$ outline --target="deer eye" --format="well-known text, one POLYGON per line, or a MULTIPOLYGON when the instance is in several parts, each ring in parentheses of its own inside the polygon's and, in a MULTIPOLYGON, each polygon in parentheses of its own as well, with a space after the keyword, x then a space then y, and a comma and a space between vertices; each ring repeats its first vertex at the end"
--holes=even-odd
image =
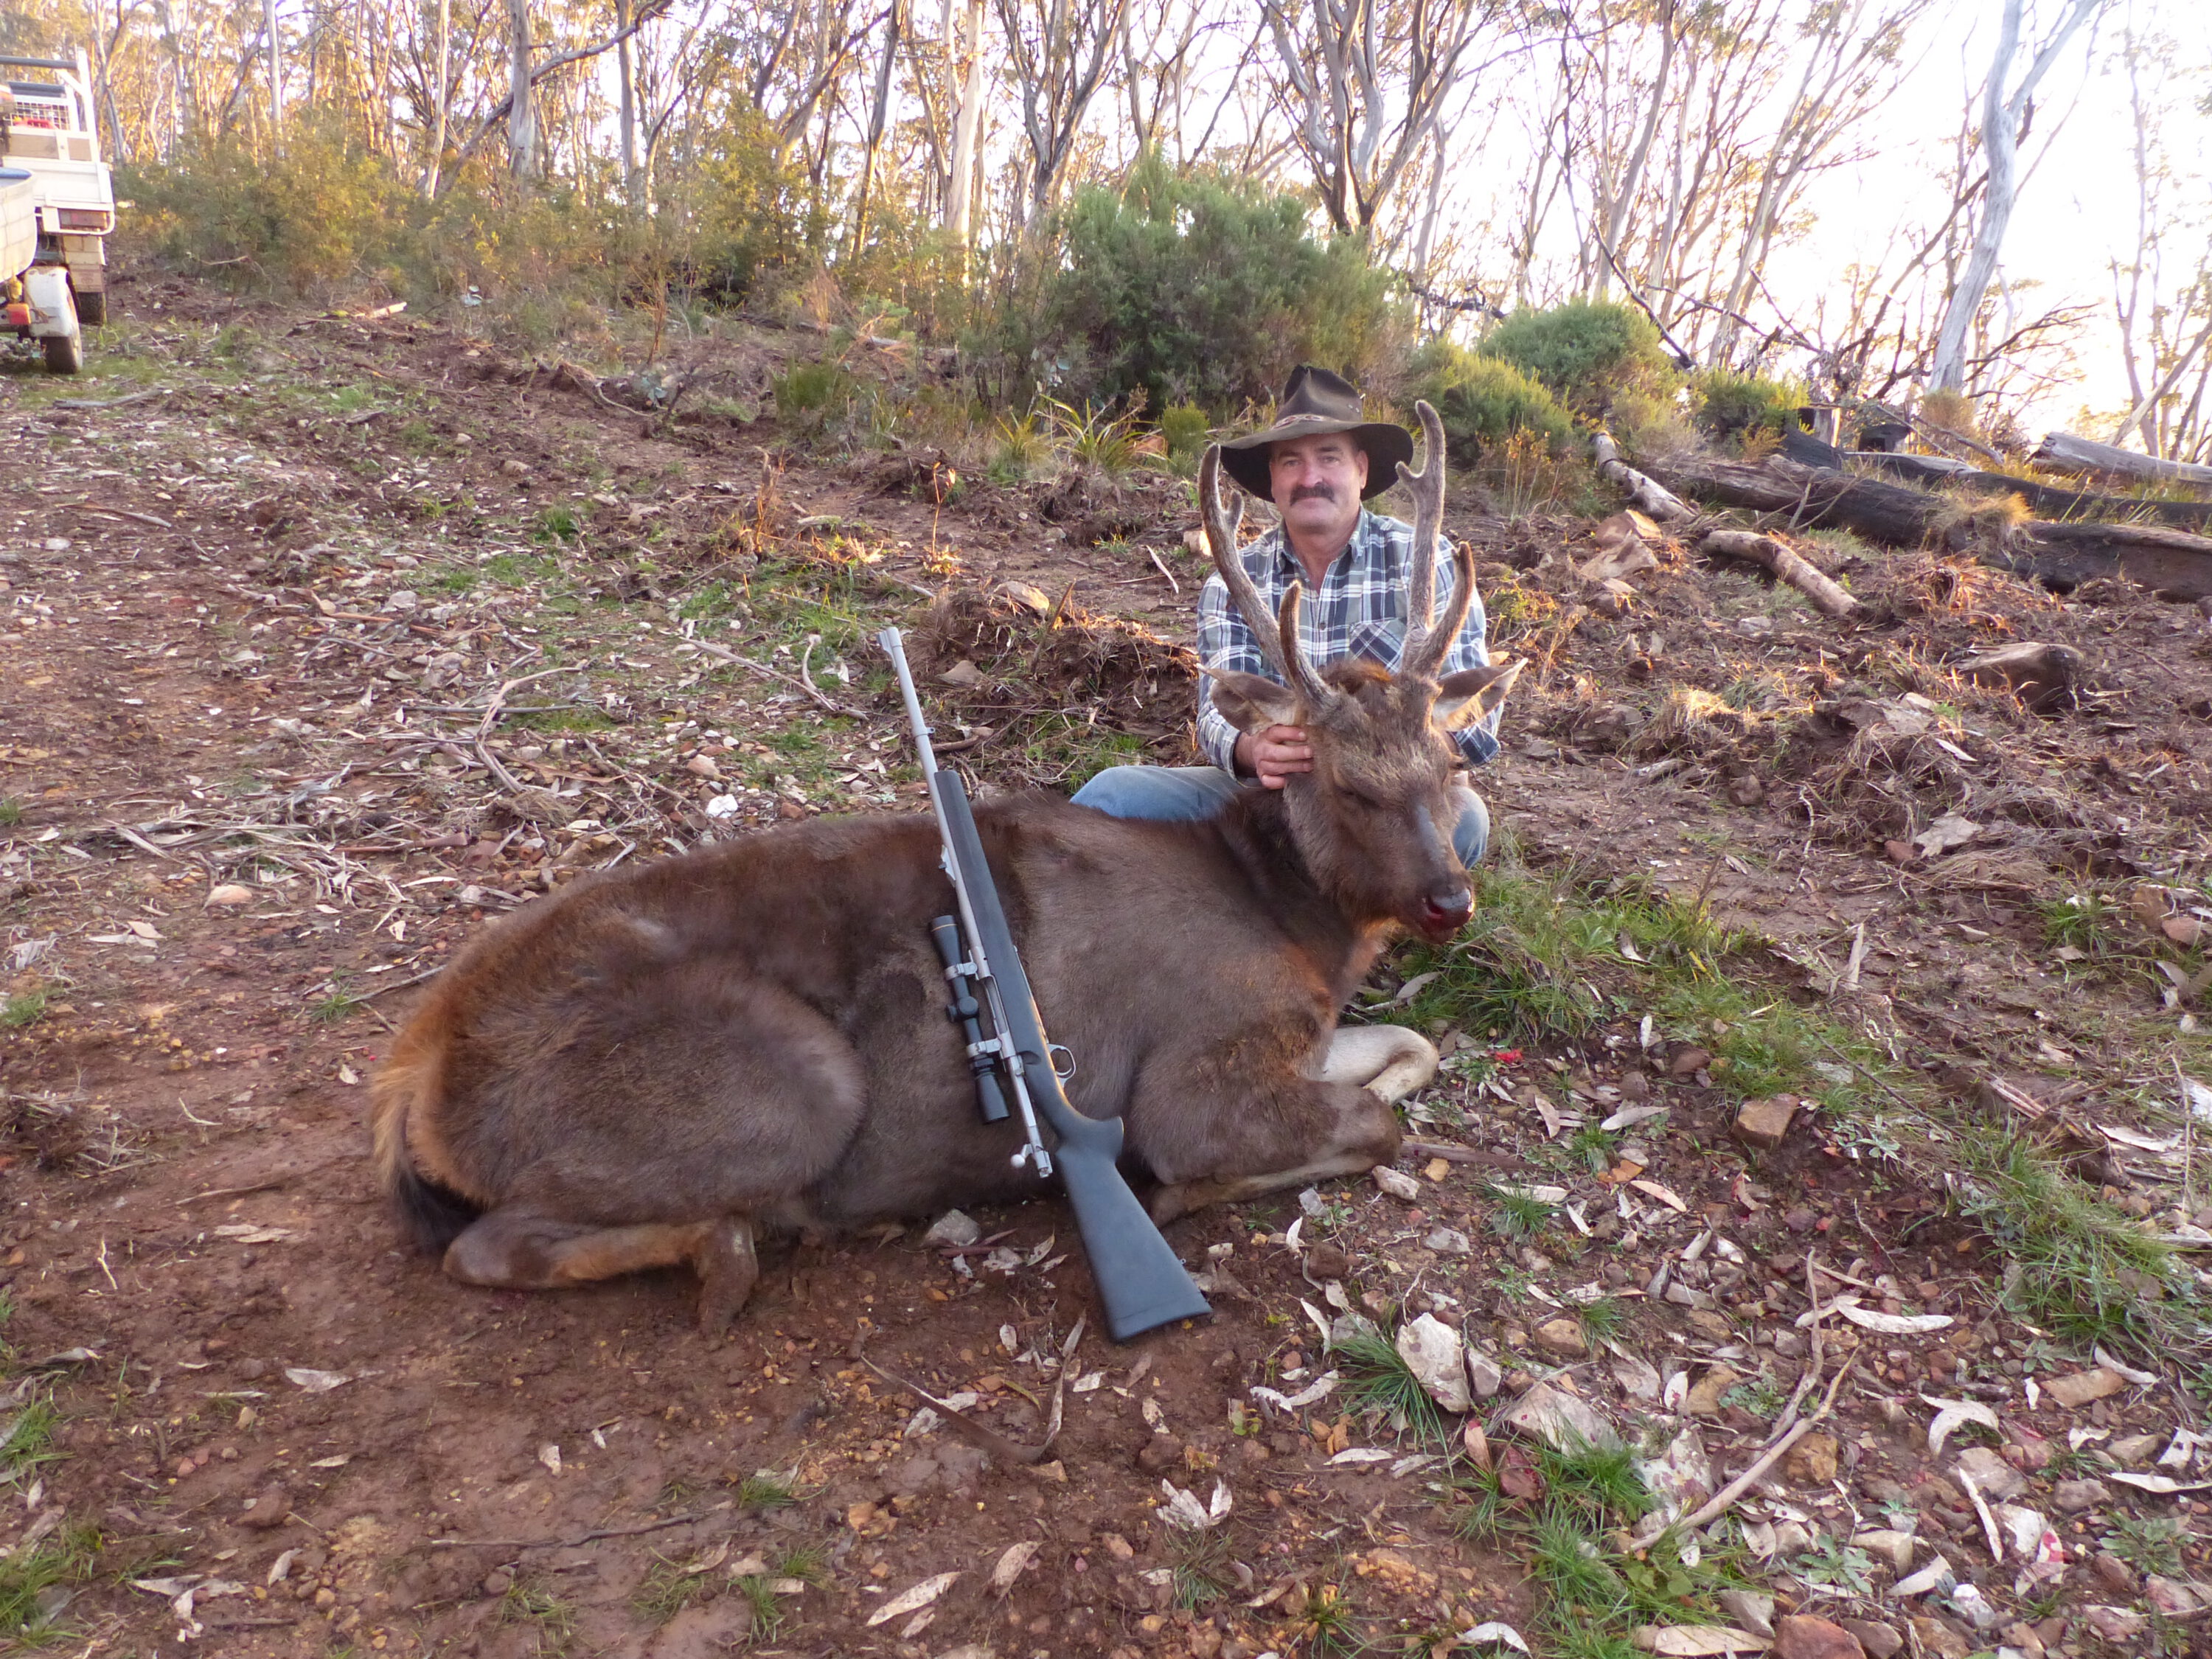
POLYGON ((1344 792, 1357 805, 1371 811, 1380 811, 1382 804, 1376 797, 1360 788, 1346 786, 1344 792))

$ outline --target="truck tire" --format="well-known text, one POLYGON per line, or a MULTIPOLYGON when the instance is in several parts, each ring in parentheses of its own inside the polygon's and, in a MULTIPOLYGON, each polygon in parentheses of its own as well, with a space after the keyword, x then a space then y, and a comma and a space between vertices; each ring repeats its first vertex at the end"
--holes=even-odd
POLYGON ((106 319, 105 290, 76 290, 74 297, 79 319, 82 324, 92 325, 104 325, 106 319))
POLYGON ((50 374, 74 375, 82 368, 82 338, 80 332, 64 336, 48 336, 43 339, 46 366, 50 374))

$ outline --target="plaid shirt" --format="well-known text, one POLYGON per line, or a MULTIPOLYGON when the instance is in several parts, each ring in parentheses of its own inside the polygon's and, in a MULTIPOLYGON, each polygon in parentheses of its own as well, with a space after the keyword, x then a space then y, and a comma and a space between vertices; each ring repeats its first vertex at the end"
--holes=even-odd
MULTIPOLYGON (((1319 592, 1306 592, 1301 614, 1302 644, 1308 659, 1318 669, 1345 657, 1364 657, 1395 672, 1402 657, 1407 584, 1413 532, 1411 525, 1363 510, 1347 549, 1330 564, 1319 592)), ((1200 747, 1212 763, 1233 774, 1237 731, 1212 705, 1213 674, 1236 670, 1275 678, 1218 572, 1206 581, 1199 602, 1198 647, 1201 663, 1198 722, 1200 747)), ((1243 548, 1241 556, 1261 599, 1273 612, 1291 581, 1305 581, 1304 574, 1279 527, 1243 548)), ((1463 627, 1438 675, 1488 665, 1486 614, 1479 594, 1473 596, 1463 627)), ((1498 754, 1497 710, 1450 734, 1469 764, 1482 764, 1498 754)), ((1456 585, 1456 568, 1448 557, 1438 557, 1435 603, 1441 616, 1456 585)))

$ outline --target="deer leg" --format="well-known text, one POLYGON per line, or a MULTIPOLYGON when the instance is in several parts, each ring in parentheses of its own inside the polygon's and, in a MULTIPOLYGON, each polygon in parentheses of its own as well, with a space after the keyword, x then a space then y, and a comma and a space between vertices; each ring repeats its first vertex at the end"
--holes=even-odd
POLYGON ((734 1218, 705 1222, 605 1227, 507 1210, 495 1210, 480 1218, 452 1242, 443 1260, 446 1273, 464 1283, 494 1288, 538 1290, 566 1288, 650 1267, 692 1263, 706 1283, 728 1288, 740 1283, 749 1291, 751 1281, 744 1278, 744 1264, 751 1260, 750 1224, 734 1218))
POLYGON ((1349 1084, 1366 1089, 1386 1104, 1392 1103, 1425 1085, 1435 1074, 1440 1060, 1437 1049, 1425 1038, 1410 1029, 1391 1025, 1340 1027, 1334 1030, 1316 1075, 1321 1081, 1349 1084))
POLYGON ((732 1216, 709 1224, 691 1260, 702 1283, 697 1319, 702 1334, 711 1338, 721 1335, 748 1300, 759 1278, 755 1228, 749 1217, 732 1216))
POLYGON ((1152 1195, 1147 1208, 1155 1224, 1159 1226, 1212 1204, 1239 1202, 1332 1178, 1363 1174, 1382 1160, 1370 1149, 1354 1149, 1292 1169, 1249 1176, 1188 1181, 1159 1188, 1152 1195))

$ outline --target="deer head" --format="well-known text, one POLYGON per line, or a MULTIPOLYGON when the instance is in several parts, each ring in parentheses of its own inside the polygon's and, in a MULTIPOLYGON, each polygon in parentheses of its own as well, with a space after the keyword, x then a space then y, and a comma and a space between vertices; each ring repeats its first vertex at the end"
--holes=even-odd
POLYGON ((1304 655, 1301 638, 1302 586, 1293 582, 1272 617, 1243 567, 1237 543, 1243 502, 1224 503, 1219 488, 1219 449, 1210 448, 1200 467, 1200 495, 1211 557, 1277 678, 1230 671, 1215 676, 1214 705, 1239 731, 1257 732, 1279 724, 1303 728, 1313 750, 1313 771, 1291 778, 1284 793, 1293 838, 1314 878, 1357 921, 1395 920, 1438 940, 1455 933, 1471 916, 1472 893, 1450 840, 1458 810, 1449 787, 1455 754, 1445 733, 1485 715, 1504 700, 1522 666, 1518 660, 1436 677, 1466 618, 1474 592, 1473 551, 1463 545, 1454 555, 1457 580, 1443 617, 1435 616, 1436 561, 1444 489, 1444 438, 1437 412, 1425 401, 1416 405, 1425 442, 1424 469, 1398 468, 1417 505, 1405 642, 1396 672, 1354 659, 1316 670, 1304 655))

